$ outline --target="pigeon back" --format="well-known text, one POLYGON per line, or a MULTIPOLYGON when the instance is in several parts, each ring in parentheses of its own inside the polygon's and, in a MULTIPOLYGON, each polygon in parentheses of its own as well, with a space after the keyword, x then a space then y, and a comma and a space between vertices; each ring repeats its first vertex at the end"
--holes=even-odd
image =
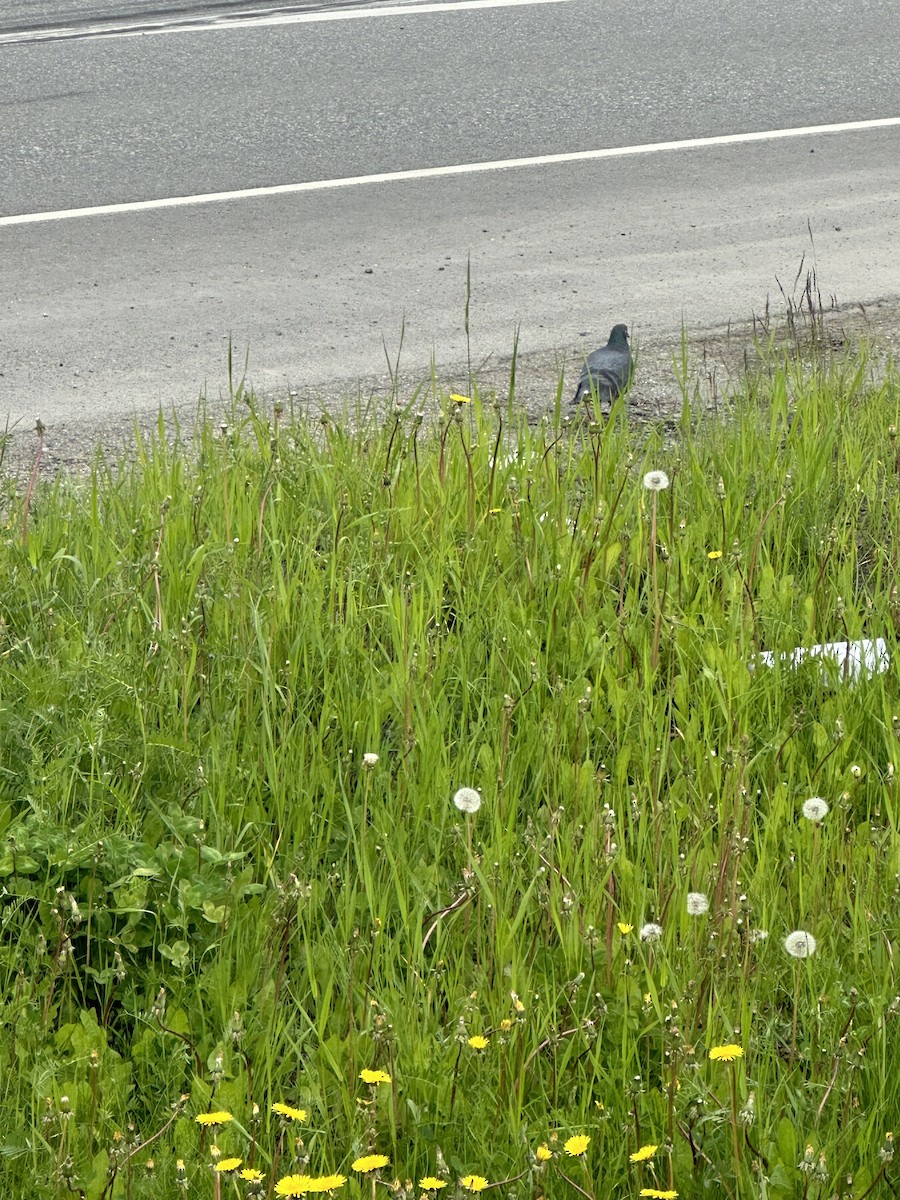
POLYGON ((589 397, 595 391, 604 405, 610 405, 627 387, 632 373, 632 358, 627 339, 627 328, 621 325, 613 329, 608 344, 589 354, 580 378, 573 403, 589 397))

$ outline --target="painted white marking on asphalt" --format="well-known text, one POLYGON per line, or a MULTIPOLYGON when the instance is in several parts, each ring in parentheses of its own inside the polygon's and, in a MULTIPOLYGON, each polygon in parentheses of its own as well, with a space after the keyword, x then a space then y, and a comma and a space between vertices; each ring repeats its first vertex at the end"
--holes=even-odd
POLYGON ((565 3, 572 0, 448 0, 444 2, 418 3, 410 3, 317 12, 247 14, 231 16, 211 16, 207 19, 138 23, 110 23, 48 28, 0 34, 0 45, 5 45, 76 39, 139 37, 162 34, 210 32, 251 27, 278 26, 357 20, 378 17, 389 17, 565 3))
POLYGON ((542 166, 613 159, 667 152, 691 150, 794 138, 866 131, 900 126, 900 116, 869 120, 722 135, 513 159, 479 162, 261 187, 221 192, 172 197, 71 209, 4 216, 0 217, 0 227, 193 206, 231 201, 307 193, 327 190, 406 181, 415 181, 542 166))

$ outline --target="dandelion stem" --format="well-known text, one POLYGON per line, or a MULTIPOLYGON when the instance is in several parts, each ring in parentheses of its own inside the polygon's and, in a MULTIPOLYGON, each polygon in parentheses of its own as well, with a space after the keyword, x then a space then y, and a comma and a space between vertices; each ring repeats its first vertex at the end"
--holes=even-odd
POLYGON ((557 1166, 556 1168, 557 1172, 562 1179, 588 1200, 594 1200, 593 1193, 584 1189, 567 1175, 557 1166))
POLYGON ((790 1052, 790 1060, 791 1064, 795 1063, 797 1048, 798 1016, 799 1004, 800 978, 800 964, 799 959, 795 964, 793 1005, 792 1026, 792 1032, 790 1052))
POLYGON ((868 1188, 858 1198, 858 1200, 865 1200, 873 1191, 884 1175, 888 1163, 884 1162, 868 1188))
POLYGON ((732 1140, 735 1159, 735 1168, 739 1191, 741 1173, 742 1155, 738 1124, 737 1088, 736 1071, 735 1065, 730 1065, 729 1070, 732 1140))
POLYGON ((517 1182, 523 1178, 529 1173, 527 1168, 515 1176, 489 1184, 481 1190, 490 1190, 496 1188, 503 1187, 517 1182))
POLYGON ((462 1051, 462 1043, 460 1043, 458 1049, 454 1067, 449 1108, 449 1116, 452 1120, 459 1070, 462 1051))
POLYGON ((651 494, 651 522, 649 556, 654 617, 653 637, 651 652, 651 670, 655 671, 658 663, 661 617, 658 588, 656 544, 657 538, 657 497, 658 493, 654 490, 651 494))

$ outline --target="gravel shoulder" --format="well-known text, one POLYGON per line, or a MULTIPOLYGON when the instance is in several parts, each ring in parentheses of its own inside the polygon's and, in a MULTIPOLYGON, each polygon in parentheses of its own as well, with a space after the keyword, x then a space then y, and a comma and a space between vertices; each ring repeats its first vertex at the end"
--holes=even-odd
MULTIPOLYGON (((814 344, 825 354, 839 356, 865 349, 874 381, 889 360, 900 358, 900 301, 884 300, 865 306, 859 304, 767 315, 739 324, 690 330, 635 343, 636 375, 629 397, 629 412, 636 421, 664 419, 680 412, 685 377, 691 400, 713 408, 734 390, 748 372, 756 372, 781 351, 806 357, 814 344)), ((339 420, 368 407, 384 411, 395 389, 402 403, 416 397, 416 407, 432 411, 441 392, 468 390, 468 372, 465 362, 444 370, 434 384, 428 374, 402 373, 393 385, 390 374, 341 379, 289 391, 254 388, 254 395, 265 407, 280 400, 294 416, 318 418, 323 412, 339 420)), ((130 453, 136 430, 148 435, 156 431, 159 412, 123 414, 97 421, 88 415, 46 427, 39 475, 46 479, 61 473, 84 476, 100 444, 113 458, 130 453)), ((585 357, 596 346, 586 345, 518 356, 514 402, 534 421, 554 410, 561 372, 563 376, 563 405, 567 408, 585 357)), ((9 430, 0 473, 23 483, 32 471, 37 443, 34 428, 9 430)), ((509 387, 511 357, 493 356, 485 361, 473 361, 473 375, 482 398, 489 399, 495 394, 505 401, 509 387)), ((231 404, 227 398, 206 396, 197 404, 162 412, 170 437, 176 425, 188 434, 201 408, 210 421, 223 421, 231 404)))

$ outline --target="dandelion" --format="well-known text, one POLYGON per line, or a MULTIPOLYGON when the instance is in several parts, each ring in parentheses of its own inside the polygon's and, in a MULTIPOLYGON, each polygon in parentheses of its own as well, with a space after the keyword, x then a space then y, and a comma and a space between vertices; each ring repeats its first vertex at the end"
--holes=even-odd
POLYGON ((624 937, 633 932, 634 926, 624 922, 617 922, 617 928, 624 937))
POLYGON ((377 1169, 383 1168, 389 1164, 390 1160, 388 1156, 377 1154, 372 1154, 357 1159, 351 1164, 352 1170, 362 1173, 367 1173, 377 1169))
POLYGON ((546 1143, 542 1143, 537 1148, 535 1152, 535 1157, 539 1163, 544 1163, 552 1159, 553 1155, 546 1143))
POLYGON ((511 992, 510 994, 513 1007, 517 1014, 525 1013, 525 1005, 520 998, 515 992, 511 992))
POLYGON ((564 1144, 564 1148, 567 1154, 572 1157, 577 1157, 584 1154, 591 1140, 590 1136, 582 1134, 570 1137, 564 1144))
POLYGON ((238 1158, 224 1158, 215 1164, 214 1169, 217 1172, 231 1172, 236 1170, 241 1165, 242 1159, 238 1158))
POLYGON ((707 553, 707 558, 712 561, 715 561, 719 559, 723 556, 723 550, 712 550, 707 553))
POLYGON ((363 756, 363 765, 367 768, 371 769, 375 767, 379 760, 379 755, 374 752, 366 752, 363 756))
POLYGON ((309 1192, 333 1192, 344 1185, 347 1181, 347 1175, 289 1175, 274 1186, 276 1194, 282 1196, 302 1196, 309 1192))
POLYGON ((805 1174, 812 1174, 815 1168, 815 1151, 813 1145, 807 1145, 805 1151, 803 1159, 797 1165, 798 1169, 805 1174))
POLYGON ((275 1194, 280 1196, 295 1197, 303 1196, 311 1190, 310 1185, 313 1179, 309 1176, 297 1174, 285 1177, 277 1182, 275 1186, 275 1194))
POLYGON ((298 1174, 283 1179, 275 1186, 275 1193, 279 1195, 294 1196, 301 1196, 317 1190, 315 1186, 315 1179, 309 1175, 298 1174))
POLYGON ((468 1038, 468 1044, 472 1049, 480 1051, 486 1049, 489 1043, 489 1039, 482 1035, 473 1035, 468 1038))
POLYGON ((246 1182, 261 1182, 265 1177, 263 1172, 253 1168, 246 1168, 239 1173, 239 1178, 246 1182))
POLYGON ((639 1194, 642 1197, 651 1197, 657 1200, 676 1200, 678 1194, 676 1190, 672 1189, 666 1190, 662 1190, 654 1188, 642 1188, 639 1194))
POLYGON ((802 806, 802 812, 804 817, 810 821, 818 823, 823 820, 829 811, 829 807, 826 801, 820 797, 815 796, 806 800, 802 806))
POLYGON ((658 1148, 657 1144, 648 1144, 641 1147, 631 1155, 629 1161, 633 1163, 639 1163, 652 1159, 658 1148))
POLYGON ((768 930, 762 929, 755 929, 750 932, 749 937, 751 943, 755 944, 765 940, 768 938, 768 930))
POLYGON ((460 405, 472 403, 471 397, 462 394, 454 393, 450 393, 450 400, 460 405))
POLYGON ((743 1057, 743 1050, 740 1045, 732 1044, 727 1044, 711 1048, 709 1052, 709 1057, 711 1061, 722 1061, 727 1063, 731 1063, 738 1059, 743 1057))
POLYGON ((653 942, 658 940, 662 935, 663 930, 659 924, 651 922, 643 925, 639 932, 640 940, 646 942, 653 942))
POLYGON ((474 814, 480 809, 482 802, 481 796, 477 790, 469 787, 460 787, 453 796, 453 802, 456 808, 460 811, 467 814, 474 814))
POLYGON ((473 1193, 481 1192, 488 1187, 488 1180, 481 1176, 471 1175, 460 1178, 460 1185, 466 1190, 473 1193))
POLYGON ((668 475, 662 470, 656 469, 645 474, 643 478, 643 485, 649 492, 659 492, 668 488, 670 483, 668 475))
POLYGON ((816 952, 817 944, 815 937, 806 931, 802 930, 795 930, 786 937, 783 944, 786 951, 790 956, 799 959, 803 959, 812 955, 816 952))
POLYGON ((511 1030, 513 1026, 513 1021, 508 1018, 503 1018, 500 1023, 499 1028, 501 1032, 507 1032, 511 1030))
POLYGON ((199 1114, 194 1118, 197 1124, 211 1127, 227 1123, 233 1120, 233 1115, 226 1111, 218 1111, 214 1112, 199 1114))
POLYGON ((426 1176, 419 1180, 419 1187, 424 1191, 434 1191, 446 1188, 447 1182, 436 1177, 426 1176))
POLYGON ((704 893, 696 892, 691 892, 687 894, 686 903, 687 913, 693 916, 705 914, 709 909, 709 901, 707 897, 704 893))
POLYGON ((363 1069, 360 1073, 359 1077, 364 1083, 372 1085, 383 1084, 388 1084, 392 1082, 391 1076, 387 1073, 381 1070, 363 1069))
POLYGON ((286 1104, 278 1102, 271 1105, 271 1111, 283 1117, 288 1120, 303 1122, 307 1120, 308 1114, 306 1110, 295 1108, 286 1104))

